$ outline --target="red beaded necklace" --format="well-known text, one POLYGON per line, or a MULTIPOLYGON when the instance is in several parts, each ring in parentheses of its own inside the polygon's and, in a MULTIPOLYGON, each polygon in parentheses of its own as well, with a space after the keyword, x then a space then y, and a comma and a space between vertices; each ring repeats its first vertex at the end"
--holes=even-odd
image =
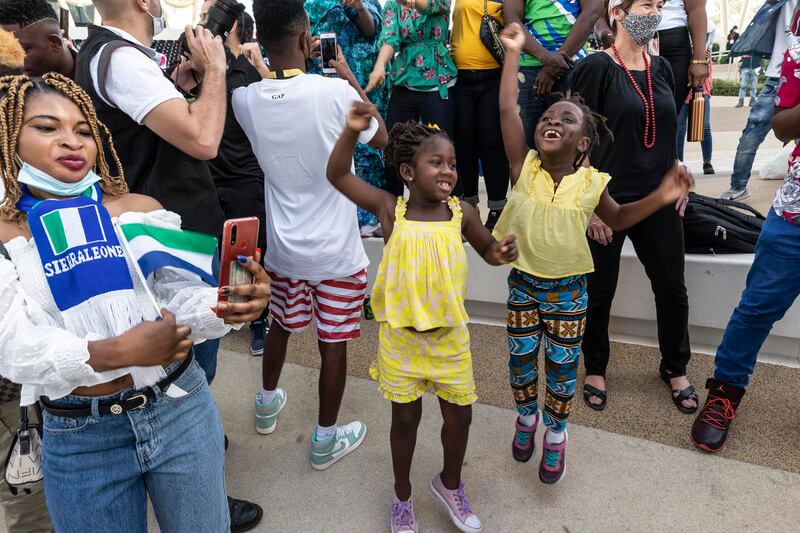
POLYGON ((654 102, 650 64, 643 49, 642 55, 646 69, 647 82, 649 94, 649 101, 645 96, 638 84, 634 79, 630 71, 619 55, 614 43, 611 47, 614 56, 617 62, 623 69, 627 75, 631 83, 643 102, 645 110, 645 128, 643 144, 646 149, 650 149, 654 147, 656 140, 656 124, 654 102), (650 137, 650 142, 647 141, 650 137))

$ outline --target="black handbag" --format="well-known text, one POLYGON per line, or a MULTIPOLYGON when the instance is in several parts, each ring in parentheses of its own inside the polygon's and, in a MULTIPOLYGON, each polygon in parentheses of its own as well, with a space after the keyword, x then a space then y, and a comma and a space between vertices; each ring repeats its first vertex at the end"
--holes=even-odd
POLYGON ((498 64, 502 66, 505 58, 505 50, 500 38, 500 35, 504 27, 498 20, 488 14, 488 0, 484 0, 484 13, 482 17, 479 34, 480 40, 498 64))
POLYGON ((685 248, 686 253, 711 254, 736 253, 753 253, 760 234, 761 227, 765 219, 763 215, 748 205, 740 202, 707 197, 689 192, 689 199, 683 220, 685 248))

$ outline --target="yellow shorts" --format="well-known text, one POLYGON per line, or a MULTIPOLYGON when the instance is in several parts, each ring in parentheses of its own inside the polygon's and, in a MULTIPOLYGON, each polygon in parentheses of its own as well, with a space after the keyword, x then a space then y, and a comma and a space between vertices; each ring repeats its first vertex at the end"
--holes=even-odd
POLYGON ((393 328, 387 323, 381 323, 379 338, 379 355, 370 368, 370 376, 379 382, 379 388, 387 399, 399 403, 410 403, 420 398, 426 390, 430 389, 443 400, 461 406, 470 405, 477 400, 473 375, 469 333, 466 326, 443 328, 427 333, 422 333, 404 328, 393 328))

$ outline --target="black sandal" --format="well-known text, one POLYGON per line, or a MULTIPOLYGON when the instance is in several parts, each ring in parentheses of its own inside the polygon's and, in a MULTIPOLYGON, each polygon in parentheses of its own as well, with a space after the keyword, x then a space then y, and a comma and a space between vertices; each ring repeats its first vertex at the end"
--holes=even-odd
POLYGON ((678 410, 685 414, 692 414, 696 412, 699 406, 699 400, 695 389, 692 385, 682 390, 673 389, 670 379, 684 376, 687 374, 680 374, 678 375, 670 373, 662 364, 659 370, 660 377, 670 390, 672 400, 678 410), (687 407, 681 402, 689 400, 696 402, 694 407, 687 407))
POLYGON ((596 411, 602 411, 606 409, 607 405, 607 392, 599 389, 589 384, 584 384, 583 389, 583 397, 586 404, 592 409, 596 411), (593 395, 601 400, 601 404, 595 404, 589 400, 593 395))

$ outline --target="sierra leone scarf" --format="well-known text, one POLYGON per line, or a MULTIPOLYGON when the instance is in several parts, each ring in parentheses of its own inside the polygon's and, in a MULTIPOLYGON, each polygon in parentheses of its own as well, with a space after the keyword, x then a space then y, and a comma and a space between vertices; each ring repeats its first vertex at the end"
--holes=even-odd
MULTIPOLYGON (((118 336, 145 320, 144 314, 136 296, 124 249, 117 235, 109 213, 102 204, 102 189, 95 183, 80 196, 62 200, 39 200, 32 195, 26 186, 22 185, 23 195, 17 204, 18 209, 27 214, 28 224, 40 257, 47 282, 66 329, 77 336, 84 338, 94 334, 106 338, 118 336)), ((167 375, 161 366, 129 368, 137 388, 152 385, 167 375)))

